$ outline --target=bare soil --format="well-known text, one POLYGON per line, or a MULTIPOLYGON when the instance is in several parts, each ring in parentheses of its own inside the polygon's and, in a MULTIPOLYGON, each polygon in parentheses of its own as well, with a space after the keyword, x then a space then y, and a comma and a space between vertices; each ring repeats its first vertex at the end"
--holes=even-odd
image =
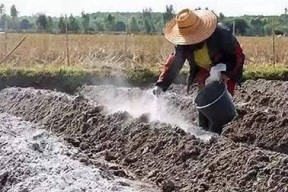
POLYGON ((257 81, 249 81, 245 83, 235 98, 235 102, 238 103, 238 118, 234 121, 227 125, 223 134, 225 136, 230 138, 236 142, 242 142, 255 145, 262 148, 283 153, 288 154, 288 95, 286 94, 288 91, 288 81, 271 81, 259 80, 257 81))
MULTIPOLYGON (((84 89, 80 95, 72 96, 54 91, 14 88, 3 89, 0 93, 0 111, 23 117, 26 121, 40 123, 57 135, 64 138, 70 144, 80 149, 84 155, 77 158, 86 165, 95 165, 96 160, 102 158, 111 163, 107 168, 113 175, 152 183, 163 191, 270 191, 288 191, 288 131, 287 113, 288 99, 286 94, 288 87, 287 82, 277 81, 263 81, 259 80, 246 82, 235 98, 239 115, 236 120, 232 122, 225 127, 223 135, 210 137, 208 141, 204 141, 190 132, 186 132, 178 126, 151 120, 149 114, 144 114, 136 117, 127 112, 117 112, 111 113, 104 104, 95 98, 91 98, 91 93, 100 89, 94 88, 84 89)), ((191 95, 185 94, 185 86, 175 85, 165 97, 171 105, 175 107, 175 111, 192 123, 196 121, 196 112, 193 105, 193 98, 195 92, 191 95)))

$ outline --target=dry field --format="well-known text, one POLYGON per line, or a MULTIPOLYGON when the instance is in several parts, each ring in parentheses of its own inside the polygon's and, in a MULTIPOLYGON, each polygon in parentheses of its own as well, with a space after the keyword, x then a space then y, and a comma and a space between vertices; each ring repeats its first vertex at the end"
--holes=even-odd
MULTIPOLYGON (((61 66, 65 65, 78 66, 89 68, 117 68, 121 69, 126 68, 153 67, 159 67, 159 65, 173 49, 173 46, 165 40, 163 36, 135 35, 68 35, 68 55, 67 52, 67 43, 65 35, 41 34, 6 34, 8 35, 0 34, 0 57, 3 58, 5 54, 10 52, 25 35, 27 38, 13 54, 6 60, 3 63, 13 66, 41 66, 52 65, 61 66), (69 63, 67 60, 69 57, 69 63)), ((239 40, 242 45, 247 56, 247 64, 268 65, 273 65, 274 61, 277 65, 288 66, 288 50, 287 45, 288 41, 288 37, 275 38, 275 58, 274 60, 272 37, 239 37, 239 40)))

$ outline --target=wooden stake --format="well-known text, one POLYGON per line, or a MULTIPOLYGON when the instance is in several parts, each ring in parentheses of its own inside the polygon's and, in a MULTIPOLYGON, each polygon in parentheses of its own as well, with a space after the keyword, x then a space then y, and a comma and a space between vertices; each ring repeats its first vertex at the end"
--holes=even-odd
POLYGON ((7 54, 4 56, 5 57, 1 59, 0 64, 1 64, 15 51, 24 41, 27 37, 26 36, 22 38, 21 41, 19 41, 17 45, 7 54))
POLYGON ((276 62, 276 57, 275 42, 275 24, 274 17, 272 17, 272 46, 273 60, 273 64, 275 68, 276 62))
POLYGON ((4 34, 5 38, 4 47, 4 54, 6 55, 8 51, 7 52, 8 39, 7 28, 8 28, 7 24, 7 20, 5 20, 5 22, 4 26, 5 24, 4 29, 4 34))
POLYGON ((67 15, 65 15, 66 24, 65 29, 65 39, 66 53, 66 58, 67 66, 70 66, 70 58, 69 45, 68 30, 68 22, 67 15))

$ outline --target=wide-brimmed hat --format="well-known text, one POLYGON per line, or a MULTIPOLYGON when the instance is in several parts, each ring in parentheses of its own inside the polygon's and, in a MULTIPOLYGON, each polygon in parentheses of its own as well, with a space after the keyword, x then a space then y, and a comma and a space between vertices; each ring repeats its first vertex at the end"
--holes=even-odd
POLYGON ((175 18, 168 22, 164 30, 164 34, 166 39, 174 44, 183 45, 196 44, 208 38, 214 32, 217 25, 217 16, 212 11, 208 10, 196 10, 184 9, 177 14, 175 18))

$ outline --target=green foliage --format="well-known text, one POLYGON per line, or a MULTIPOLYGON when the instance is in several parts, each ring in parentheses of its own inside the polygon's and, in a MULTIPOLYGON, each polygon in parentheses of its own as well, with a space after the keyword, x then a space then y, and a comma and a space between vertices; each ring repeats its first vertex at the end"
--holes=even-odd
POLYGON ((224 14, 220 12, 219 17, 219 22, 223 22, 225 18, 224 14))
MULTIPOLYGON (((158 33, 162 33, 164 25, 168 21, 175 16, 175 13, 173 5, 167 5, 163 8, 163 12, 153 12, 151 8, 146 8, 141 11, 143 12, 133 12, 135 13, 127 12, 104 12, 86 13, 82 11, 80 16, 70 16, 67 23, 68 31, 71 33, 77 33, 100 32, 123 31, 128 31, 134 33, 138 32, 151 34, 158 33)), ((276 34, 288 34, 288 15, 287 7, 283 10, 283 14, 278 16, 248 15, 233 17, 225 17, 224 13, 220 13, 218 20, 232 30, 233 23, 235 23, 235 29, 236 35, 255 36, 271 35, 272 33, 273 21, 276 34)), ((66 29, 66 22, 63 16, 59 17, 47 17, 43 14, 34 16, 25 16, 19 17, 16 5, 12 5, 10 11, 10 15, 6 15, 5 4, 0 4, 0 28, 4 29, 5 28, 14 30, 18 29, 30 32, 35 32, 39 31, 44 32, 53 32, 65 33, 66 29)), ((195 10, 201 9, 200 7, 195 10)))
POLYGON ((288 80, 288 68, 283 66, 283 67, 270 66, 258 65, 254 65, 250 66, 246 66, 244 72, 244 79, 260 79, 277 80, 288 80))
POLYGON ((152 9, 150 8, 145 8, 147 9, 143 9, 142 13, 143 29, 144 32, 149 34, 155 32, 155 29, 152 17, 152 9))
POLYGON ((85 14, 84 10, 83 12, 81 12, 82 21, 82 25, 84 29, 84 31, 86 34, 89 30, 90 24, 90 14, 85 14))
POLYGON ((79 23, 75 17, 71 14, 68 19, 68 25, 67 27, 68 31, 75 32, 73 33, 78 33, 80 29, 79 23))
POLYGON ((53 31, 54 25, 53 27, 54 23, 53 20, 51 16, 48 16, 47 21, 47 32, 52 33, 53 31))
POLYGON ((240 35, 246 35, 247 33, 248 28, 249 30, 249 25, 248 25, 246 20, 242 19, 235 19, 235 29, 237 34, 240 35))
POLYGON ((164 24, 165 24, 175 16, 175 13, 173 5, 168 5, 170 6, 166 5, 166 10, 163 14, 163 20, 164 24))
POLYGON ((5 13, 5 5, 2 3, 0 6, 0 15, 4 15, 5 13))
POLYGON ((10 10, 10 14, 12 18, 16 18, 18 16, 18 12, 15 5, 12 5, 11 9, 10 10))
MULTIPOLYGON (((102 71, 96 70, 91 70, 75 67, 57 67, 57 66, 45 68, 15 68, 2 66, 0 69, 0 90, 8 86, 18 86, 23 87, 34 86, 42 88, 49 88, 72 93, 78 88, 85 84, 89 84, 104 81, 108 79, 113 79, 111 71, 103 70, 102 71)), ((269 79, 288 80, 288 67, 279 67, 259 65, 245 66, 244 79, 269 79)), ((119 77, 126 79, 129 84, 136 85, 143 85, 149 83, 155 83, 159 74, 158 75, 158 70, 153 70, 146 68, 140 68, 138 69, 128 69, 121 74, 123 75, 119 77)), ((188 71, 183 70, 177 79, 177 83, 185 83, 188 71)))
POLYGON ((115 21, 115 17, 110 14, 108 14, 107 17, 105 17, 104 21, 106 30, 109 31, 115 31, 115 25, 116 25, 115 21))
POLYGON ((136 84, 142 84, 155 82, 156 78, 158 74, 156 72, 146 68, 142 68, 144 69, 128 70, 125 73, 125 77, 123 78, 127 79, 128 82, 135 85, 136 84))
POLYGON ((96 30, 100 32, 102 32, 106 29, 104 29, 104 25, 103 22, 99 21, 97 21, 95 22, 96 28, 96 30))
POLYGON ((27 30, 32 28, 33 26, 29 21, 28 19, 22 19, 19 24, 20 31, 21 30, 27 30))
POLYGON ((47 31, 48 25, 48 23, 47 18, 45 14, 40 14, 37 19, 36 24, 38 26, 38 30, 41 31, 47 31))
POLYGON ((17 20, 18 12, 15 6, 16 5, 12 5, 12 7, 10 9, 10 15, 12 19, 11 18, 10 27, 11 28, 15 30, 17 30, 18 26, 17 20))
POLYGON ((140 30, 137 22, 135 17, 132 17, 130 23, 130 30, 128 30, 132 33, 136 33, 140 32, 140 30))
POLYGON ((64 20, 65 18, 61 15, 58 25, 58 27, 60 31, 60 33, 65 33, 66 29, 66 24, 64 20))
POLYGON ((264 34, 264 27, 262 27, 266 25, 264 25, 264 21, 265 23, 266 21, 259 17, 257 17, 252 19, 251 18, 250 24, 252 28, 252 33, 255 35, 259 35, 259 36, 264 34))
POLYGON ((115 25, 115 30, 119 32, 125 32, 126 30, 126 24, 122 21, 118 21, 115 25))

